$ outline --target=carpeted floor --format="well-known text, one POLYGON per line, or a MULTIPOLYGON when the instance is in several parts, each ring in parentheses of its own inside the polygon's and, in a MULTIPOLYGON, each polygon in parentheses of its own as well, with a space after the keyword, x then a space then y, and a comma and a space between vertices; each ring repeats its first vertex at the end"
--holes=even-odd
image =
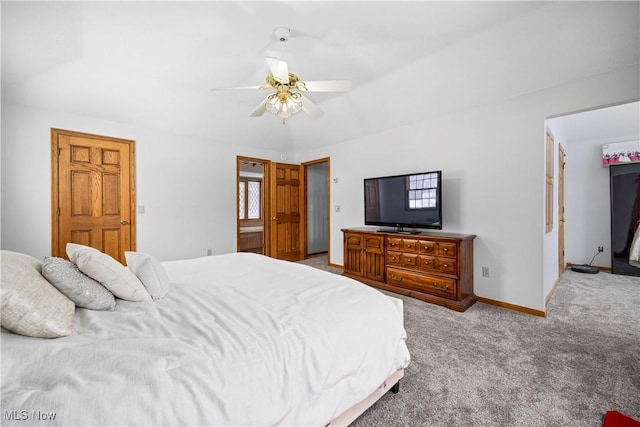
MULTIPOLYGON (((403 299, 408 337, 407 343, 413 359, 400 386, 400 393, 386 395, 351 425, 360 426, 601 426, 606 410, 616 410, 640 420, 640 278, 602 273, 592 275, 566 271, 547 308, 547 318, 542 318, 480 303, 461 313, 406 297, 394 295, 403 299)), ((319 257, 304 262, 327 270, 326 261, 319 257)))

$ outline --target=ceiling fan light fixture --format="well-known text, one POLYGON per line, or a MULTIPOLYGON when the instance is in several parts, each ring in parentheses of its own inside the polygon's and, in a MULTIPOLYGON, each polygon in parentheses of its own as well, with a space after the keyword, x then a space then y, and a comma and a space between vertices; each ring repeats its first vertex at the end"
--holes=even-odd
POLYGON ((280 118, 284 120, 301 111, 302 107, 302 102, 298 100, 291 94, 287 92, 281 92, 270 97, 265 106, 266 110, 280 118))

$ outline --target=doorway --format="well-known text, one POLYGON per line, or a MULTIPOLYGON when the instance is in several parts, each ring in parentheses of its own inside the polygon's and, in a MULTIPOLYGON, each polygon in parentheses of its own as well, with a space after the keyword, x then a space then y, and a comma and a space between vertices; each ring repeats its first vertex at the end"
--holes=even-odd
POLYGON ((266 238, 269 221, 265 220, 268 216, 268 167, 270 162, 268 160, 237 156, 237 252, 249 252, 268 255, 268 247, 266 238))
POLYGON ((329 157, 308 162, 301 165, 278 163, 263 159, 241 156, 237 156, 237 252, 253 252, 280 259, 295 261, 307 258, 309 254, 320 254, 326 256, 328 265, 330 244, 329 209, 329 157), (307 227, 308 221, 313 223, 307 227))
POLYGON ((329 158, 324 158, 313 161, 304 163, 305 170, 306 190, 306 212, 307 256, 322 255, 326 255, 328 265, 329 240, 330 236, 329 220, 330 216, 329 203, 329 158))

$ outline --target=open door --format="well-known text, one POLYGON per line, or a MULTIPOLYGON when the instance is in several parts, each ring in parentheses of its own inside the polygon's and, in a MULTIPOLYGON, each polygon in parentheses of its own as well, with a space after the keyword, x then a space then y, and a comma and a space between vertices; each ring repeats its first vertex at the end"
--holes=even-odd
POLYGON ((304 210, 305 210, 303 170, 303 166, 294 164, 276 163, 270 163, 270 228, 269 251, 271 257, 291 261, 297 261, 305 258, 305 246, 306 232, 304 210))

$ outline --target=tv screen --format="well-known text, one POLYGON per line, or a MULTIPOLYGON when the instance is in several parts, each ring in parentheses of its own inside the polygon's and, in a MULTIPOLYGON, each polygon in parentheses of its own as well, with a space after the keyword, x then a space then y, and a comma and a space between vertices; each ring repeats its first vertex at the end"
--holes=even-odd
POLYGON ((397 227, 398 231, 403 231, 404 227, 419 228, 442 229, 441 188, 441 171, 428 172, 364 179, 365 225, 372 225, 397 227))

